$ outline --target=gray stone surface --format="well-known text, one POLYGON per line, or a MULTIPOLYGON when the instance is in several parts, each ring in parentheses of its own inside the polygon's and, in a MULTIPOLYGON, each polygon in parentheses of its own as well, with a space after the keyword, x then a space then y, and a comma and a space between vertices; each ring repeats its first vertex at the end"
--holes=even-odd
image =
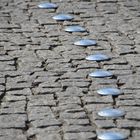
POLYGON ((140 118, 140 88, 139 84, 140 78, 140 28, 139 30, 140 22, 140 0, 95 0, 50 0, 58 5, 58 9, 40 9, 36 6, 43 1, 39 0, 1 0, 0 3, 0 140, 60 140, 96 140, 98 132, 113 130, 114 131, 120 131, 127 135, 129 140, 139 140, 140 118), (118 108, 126 112, 125 116, 115 120, 103 118, 97 115, 98 111, 106 107, 111 107, 118 108), (124 93, 118 97, 106 96, 101 96, 97 94, 97 90, 108 87, 113 87, 121 89, 124 93), (101 79, 88 77, 88 74, 98 69, 103 69, 112 72, 114 76, 110 78, 105 78, 101 79), (101 53, 111 57, 110 61, 99 62, 87 61, 86 56, 97 53, 101 53), (81 39, 95 39, 98 45, 84 48, 76 46, 72 43, 81 39), (86 28, 88 32, 82 33, 69 33, 64 31, 65 27, 70 25, 79 25, 86 28), (74 19, 71 21, 58 22, 52 19, 53 16, 62 12, 73 15, 74 19))

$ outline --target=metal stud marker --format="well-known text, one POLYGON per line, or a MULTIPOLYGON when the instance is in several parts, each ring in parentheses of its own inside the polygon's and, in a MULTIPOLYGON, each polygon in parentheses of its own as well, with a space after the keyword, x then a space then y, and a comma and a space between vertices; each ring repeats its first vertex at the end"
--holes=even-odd
POLYGON ((128 137, 127 136, 119 132, 108 131, 108 132, 101 133, 97 135, 98 139, 103 140, 124 140, 128 137))
POLYGON ((94 55, 90 55, 86 57, 86 60, 93 61, 97 61, 97 62, 110 60, 111 59, 107 56, 103 54, 96 54, 94 55))
POLYGON ((55 9, 59 7, 55 4, 53 3, 45 2, 47 3, 42 3, 38 5, 39 8, 46 9, 55 9))
POLYGON ((121 117, 125 115, 125 112, 121 110, 117 109, 109 108, 104 108, 106 109, 102 109, 102 110, 98 112, 98 115, 102 117, 107 117, 116 118, 121 117))
POLYGON ((91 46, 96 45, 96 41, 95 40, 85 39, 81 39, 83 40, 76 41, 74 44, 74 45, 81 46, 91 46))
POLYGON ((96 71, 89 74, 89 76, 97 78, 101 78, 108 77, 112 77, 113 75, 111 72, 103 70, 96 70, 96 71))
POLYGON ((123 93, 120 89, 116 88, 103 88, 99 90, 97 90, 97 92, 98 94, 103 95, 110 95, 115 96, 119 95, 123 93))
POLYGON ((66 14, 59 14, 55 16, 52 18, 58 21, 69 21, 73 19, 74 17, 70 15, 66 14))
POLYGON ((77 25, 72 25, 74 26, 69 26, 64 29, 66 32, 86 32, 86 29, 82 27, 77 25))

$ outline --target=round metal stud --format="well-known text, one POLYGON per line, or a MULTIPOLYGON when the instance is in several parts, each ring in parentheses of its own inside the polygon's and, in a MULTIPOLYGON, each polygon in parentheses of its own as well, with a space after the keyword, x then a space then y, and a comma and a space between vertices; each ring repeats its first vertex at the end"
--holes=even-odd
POLYGON ((97 135, 98 139, 103 140, 124 140, 128 137, 127 136, 119 132, 115 132, 109 131, 107 132, 106 132, 99 134, 98 133, 98 137, 97 135))
POLYGON ((93 72, 89 74, 89 76, 97 78, 101 78, 108 77, 112 77, 113 75, 111 72, 103 70, 99 70, 94 72, 93 72))
POLYGON ((109 108, 104 108, 106 109, 102 109, 102 110, 98 112, 98 115, 102 117, 107 117, 116 118, 121 117, 125 115, 125 112, 121 110, 117 109, 109 108))
POLYGON ((102 61, 106 61, 111 59, 107 56, 103 54, 96 54, 94 55, 90 55, 86 57, 86 60, 93 61, 98 61, 96 62, 102 61))
POLYGON ((59 14, 55 16, 52 18, 58 21, 67 21, 65 20, 69 21, 73 19, 74 17, 70 15, 66 14, 59 14))
POLYGON ((76 41, 74 44, 74 45, 81 46, 91 46, 96 45, 96 41, 95 40, 85 39, 81 39, 83 40, 76 41))
POLYGON ((69 26, 64 29, 66 32, 86 32, 86 29, 82 27, 77 25, 72 25, 74 26, 69 26))
POLYGON ((47 3, 42 3, 38 5, 39 8, 46 9, 55 9, 59 7, 55 4, 53 3, 45 2, 47 3))
POLYGON ((116 96, 122 94, 123 92, 117 88, 102 88, 104 89, 97 90, 97 93, 101 95, 111 95, 116 96))

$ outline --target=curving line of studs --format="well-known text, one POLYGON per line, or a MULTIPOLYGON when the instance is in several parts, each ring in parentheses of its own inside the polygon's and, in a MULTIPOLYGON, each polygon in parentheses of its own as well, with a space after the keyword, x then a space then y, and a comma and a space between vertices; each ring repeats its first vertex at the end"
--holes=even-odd
MULTIPOLYGON (((98 112, 98 115, 102 117, 106 117, 110 118, 115 119, 119 117, 123 117, 125 114, 125 112, 121 110, 117 109, 114 107, 110 108, 105 108, 98 112)), ((101 140, 123 140, 127 138, 128 137, 120 132, 111 131, 107 131, 107 132, 97 134, 97 138, 101 140)), ((111 87, 107 88, 104 88, 97 90, 97 94, 105 96, 110 95, 113 97, 115 97, 123 93, 120 89, 111 87)), ((99 69, 101 70, 96 70, 96 71, 89 74, 90 77, 99 78, 112 77, 113 75, 111 72, 104 70, 99 69)), ((102 61, 107 61, 111 59, 111 58, 103 54, 95 54, 86 57, 86 60, 91 61, 95 61, 99 63, 102 61)), ((94 46, 97 44, 95 40, 89 39, 81 39, 81 40, 74 42, 74 45, 86 47, 90 46, 94 46)), ((69 26, 64 29, 67 32, 71 32, 69 33, 76 32, 85 32, 87 31, 85 28, 78 25, 71 25, 73 26, 69 26)), ((53 19, 57 21, 70 21, 74 19, 74 17, 68 14, 59 14, 53 17, 53 19)), ((55 11, 58 7, 58 5, 54 3, 46 2, 47 3, 42 3, 38 5, 39 8, 46 9, 55 9, 55 11)))

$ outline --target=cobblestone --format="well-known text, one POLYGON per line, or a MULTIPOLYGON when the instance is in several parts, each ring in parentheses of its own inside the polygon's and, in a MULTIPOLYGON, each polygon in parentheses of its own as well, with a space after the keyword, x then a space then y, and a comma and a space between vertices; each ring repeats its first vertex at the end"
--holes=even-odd
POLYGON ((53 139, 57 140, 61 140, 61 135, 59 134, 55 134, 51 133, 53 134, 47 133, 41 133, 43 134, 38 134, 37 137, 37 139, 46 140, 44 139, 51 140, 55 140, 53 139))
POLYGON ((88 139, 95 139, 96 137, 95 133, 91 132, 82 132, 78 133, 68 133, 64 134, 64 140, 68 140, 79 139, 83 140, 88 139))
POLYGON ((43 1, 40 0, 1 0, 0 5, 0 94, 0 140, 55 140, 97 140, 97 136, 99 132, 110 131, 120 131, 127 135, 128 140, 139 140, 140 100, 140 89, 139 85, 140 65, 139 59, 140 49, 139 50, 140 41, 139 37, 140 33, 139 27, 140 19, 140 14, 139 10, 140 4, 140 0, 74 0, 50 0, 58 5, 58 9, 40 9, 36 6, 43 1), (97 112, 106 107, 111 107, 118 108, 126 112, 125 117, 114 119, 109 119, 98 116, 97 112), (114 97, 110 96, 102 96, 98 95, 97 90, 107 87, 113 87, 118 88, 123 91, 123 94, 114 97), (93 78, 88 76, 88 74, 98 69, 102 69, 107 70, 113 73, 113 77, 109 78, 93 78), (109 61, 98 62, 92 61, 88 61, 85 59, 88 55, 101 53, 111 57, 109 61), (74 42, 81 39, 96 39, 97 46, 83 47, 75 46, 74 42), (63 30, 70 25, 79 25, 86 28, 87 32, 81 33, 68 33, 63 30), (51 18, 60 13, 71 14, 75 18, 71 21, 58 22, 51 18))

